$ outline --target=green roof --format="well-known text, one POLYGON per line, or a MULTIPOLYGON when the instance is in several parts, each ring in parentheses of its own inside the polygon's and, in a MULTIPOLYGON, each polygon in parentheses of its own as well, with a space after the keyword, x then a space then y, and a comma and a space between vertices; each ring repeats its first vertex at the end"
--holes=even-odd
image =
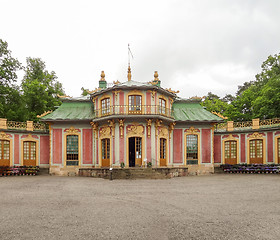
POLYGON ((64 120, 90 120, 94 118, 93 104, 90 102, 77 102, 72 101, 68 102, 64 102, 53 112, 41 118, 41 120, 47 121, 64 120))
POLYGON ((223 119, 213 114, 202 107, 199 102, 185 101, 177 101, 173 103, 173 105, 174 117, 176 121, 195 121, 214 122, 218 122, 223 121, 223 119))

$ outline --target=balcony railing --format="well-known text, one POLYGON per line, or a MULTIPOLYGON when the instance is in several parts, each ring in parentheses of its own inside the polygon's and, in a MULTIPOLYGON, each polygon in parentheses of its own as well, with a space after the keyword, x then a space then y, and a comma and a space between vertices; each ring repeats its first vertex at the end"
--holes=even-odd
POLYGON ((159 115, 171 118, 173 118, 173 112, 171 109, 167 108, 157 105, 137 105, 139 106, 133 105, 117 105, 113 106, 110 106, 106 108, 96 109, 95 112, 95 118, 97 118, 114 115, 159 115))

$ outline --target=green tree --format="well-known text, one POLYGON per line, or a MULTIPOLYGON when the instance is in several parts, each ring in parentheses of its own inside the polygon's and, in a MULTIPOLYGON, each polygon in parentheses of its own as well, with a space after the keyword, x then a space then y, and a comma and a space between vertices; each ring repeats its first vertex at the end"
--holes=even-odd
POLYGON ((25 119, 24 115, 24 105, 22 100, 22 96, 19 88, 16 84, 17 78, 17 72, 22 69, 20 62, 15 58, 13 58, 11 52, 8 48, 8 43, 0 39, 0 117, 8 119, 8 120, 21 121, 25 119))
POLYGON ((56 106, 60 105, 61 102, 57 95, 65 95, 61 83, 57 81, 57 77, 54 71, 49 72, 45 69, 46 67, 44 62, 39 58, 27 58, 27 65, 25 69, 25 74, 21 85, 23 92, 24 101, 26 105, 27 115, 27 119, 35 121, 39 120, 35 117, 49 110, 54 110, 56 106))

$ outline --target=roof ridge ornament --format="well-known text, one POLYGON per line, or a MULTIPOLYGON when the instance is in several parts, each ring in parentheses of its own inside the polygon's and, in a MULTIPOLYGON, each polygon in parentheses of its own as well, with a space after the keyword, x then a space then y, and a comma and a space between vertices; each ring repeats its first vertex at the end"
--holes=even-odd
POLYGON ((131 81, 131 77, 132 77, 130 65, 129 63, 128 68, 128 73, 127 78, 128 76, 128 81, 131 81))

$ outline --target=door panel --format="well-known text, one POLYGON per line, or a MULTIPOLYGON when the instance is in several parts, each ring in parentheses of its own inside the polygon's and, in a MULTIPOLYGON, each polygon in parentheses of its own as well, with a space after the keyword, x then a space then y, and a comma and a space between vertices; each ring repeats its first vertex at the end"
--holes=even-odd
POLYGON ((237 141, 226 141, 225 144, 225 164, 230 164, 232 165, 237 164, 237 141))
POLYGON ((109 167, 110 165, 110 139, 103 139, 101 140, 102 148, 102 157, 101 166, 104 167, 109 167))
POLYGON ((256 139, 258 140, 250 140, 249 145, 249 150, 250 164, 263 164, 263 140, 262 140, 256 139))
POLYGON ((10 166, 10 141, 4 140, 0 140, 0 166, 10 166))
POLYGON ((24 143, 23 141, 23 165, 26 166, 36 166, 36 142, 29 141, 25 141, 24 143))
POLYGON ((166 159, 166 139, 162 138, 160 138, 160 166, 167 166, 166 159))

